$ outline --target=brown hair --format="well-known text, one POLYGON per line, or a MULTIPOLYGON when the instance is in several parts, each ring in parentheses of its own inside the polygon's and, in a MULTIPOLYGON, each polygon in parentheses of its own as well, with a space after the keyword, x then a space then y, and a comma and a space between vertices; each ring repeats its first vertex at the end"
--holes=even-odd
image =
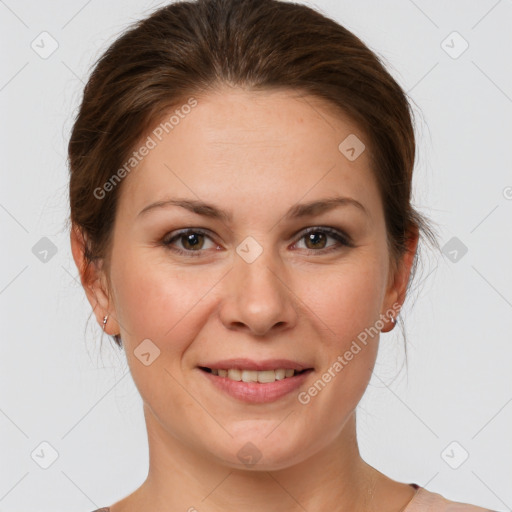
MULTIPOLYGON (((163 113, 192 96, 212 91, 225 84, 256 90, 291 89, 316 96, 346 115, 364 131, 374 174, 383 200, 391 262, 395 267, 407 249, 406 241, 414 229, 437 248, 436 236, 427 219, 411 206, 412 175, 415 157, 415 139, 411 109, 404 92, 384 67, 379 58, 359 38, 335 21, 304 5, 275 0, 199 0, 176 2, 159 9, 124 32, 98 60, 84 90, 83 99, 76 117, 68 147, 70 174, 70 205, 72 229, 78 229, 85 240, 85 267, 95 261, 102 262, 108 274, 111 239, 121 183, 99 200, 96 193, 127 160, 142 137, 161 120, 163 113)), ((412 276, 416 273, 418 250, 413 263, 412 276)), ((121 347, 121 337, 114 336, 116 343, 121 347)))

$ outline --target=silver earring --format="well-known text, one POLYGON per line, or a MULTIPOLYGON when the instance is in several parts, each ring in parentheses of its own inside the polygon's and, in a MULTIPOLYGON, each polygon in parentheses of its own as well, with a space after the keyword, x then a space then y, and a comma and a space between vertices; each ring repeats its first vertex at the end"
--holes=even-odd
POLYGON ((105 317, 104 315, 103 322, 103 331, 105 331, 105 327, 108 319, 108 315, 106 315, 105 317))

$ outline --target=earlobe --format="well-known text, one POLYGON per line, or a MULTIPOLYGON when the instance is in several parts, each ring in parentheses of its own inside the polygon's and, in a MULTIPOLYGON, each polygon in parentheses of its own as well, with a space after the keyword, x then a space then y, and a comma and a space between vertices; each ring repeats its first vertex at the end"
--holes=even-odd
MULTIPOLYGON (((74 225, 70 233, 70 238, 72 254, 80 276, 80 280, 93 311, 100 326, 104 327, 104 317, 108 315, 113 316, 111 311, 109 311, 109 299, 104 274, 98 266, 93 262, 87 262, 85 258, 85 249, 86 239, 81 231, 74 225)), ((108 322, 112 324, 117 322, 108 322)), ((109 325, 110 329, 113 326, 109 325)))
MULTIPOLYGON (((94 263, 88 262, 86 261, 85 252, 87 240, 86 236, 78 227, 74 226, 73 227, 70 234, 70 239, 73 258, 78 269, 82 285, 93 307, 96 305, 91 302, 89 294, 98 288, 97 284, 99 277, 98 269, 94 263)), ((93 301, 101 304, 101 299, 93 301)))
POLYGON ((385 333, 389 332, 394 329, 394 328, 396 324, 396 319, 394 315, 393 314, 388 317, 385 316, 386 319, 389 318, 389 320, 387 323, 385 328, 381 329, 381 332, 385 333), (390 324, 390 328, 389 326, 390 324))
POLYGON ((389 332, 396 326, 396 318, 405 300, 408 285, 416 253, 419 237, 419 232, 417 228, 412 228, 407 239, 407 250, 403 255, 394 275, 394 279, 388 291, 388 297, 386 301, 386 312, 382 314, 387 319, 386 326, 381 332, 389 332), (393 311, 392 315, 389 311, 393 311))
POLYGON ((419 232, 417 227, 415 227, 410 230, 407 240, 407 250, 403 257, 400 272, 400 276, 398 286, 398 297, 397 301, 402 305, 405 300, 405 298, 409 281, 411 276, 411 272, 416 254, 419 238, 419 232))

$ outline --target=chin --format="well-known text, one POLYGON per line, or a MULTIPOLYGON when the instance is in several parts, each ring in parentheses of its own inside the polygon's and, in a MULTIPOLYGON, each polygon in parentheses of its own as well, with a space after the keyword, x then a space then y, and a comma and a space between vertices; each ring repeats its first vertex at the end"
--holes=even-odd
POLYGON ((304 442, 299 442, 293 439, 284 430, 282 435, 268 434, 273 429, 269 429, 263 434, 234 436, 226 446, 218 446, 214 457, 222 464, 228 467, 240 470, 259 471, 274 471, 285 469, 298 463, 306 457, 304 449, 304 442))

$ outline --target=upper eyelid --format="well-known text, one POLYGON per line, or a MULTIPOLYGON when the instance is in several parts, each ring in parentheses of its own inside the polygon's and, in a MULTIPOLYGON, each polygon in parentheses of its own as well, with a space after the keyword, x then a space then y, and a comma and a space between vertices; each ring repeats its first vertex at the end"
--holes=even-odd
MULTIPOLYGON (((345 241, 347 245, 352 245, 352 238, 344 231, 334 227, 318 225, 319 226, 309 226, 300 230, 294 235, 295 243, 299 242, 302 238, 311 232, 320 231, 325 233, 332 238, 336 238, 336 234, 345 241)), ((215 239, 207 228, 197 228, 192 227, 188 228, 184 228, 177 230, 177 233, 170 237, 168 236, 171 232, 166 234, 164 237, 166 244, 171 245, 171 241, 179 240, 180 237, 190 233, 198 233, 208 237, 213 242, 218 244, 215 239)), ((181 249, 188 252, 202 252, 200 251, 194 251, 185 249, 181 249)))

